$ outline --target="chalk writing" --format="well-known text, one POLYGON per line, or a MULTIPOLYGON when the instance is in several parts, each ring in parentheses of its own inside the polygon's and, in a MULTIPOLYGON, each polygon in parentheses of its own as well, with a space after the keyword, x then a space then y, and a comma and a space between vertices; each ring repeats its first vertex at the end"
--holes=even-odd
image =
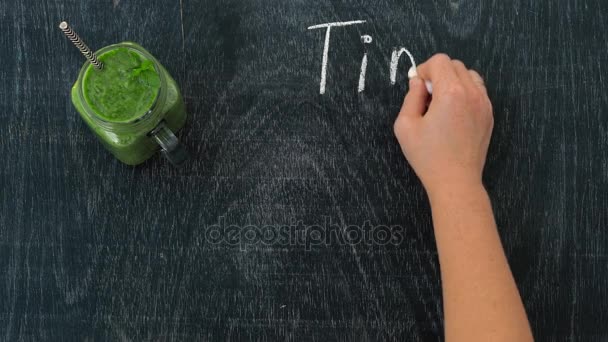
POLYGON ((393 51, 390 64, 390 81, 393 86, 396 82, 396 77, 399 60, 401 56, 404 52, 407 54, 410 59, 411 64, 413 69, 415 70, 416 68, 416 64, 412 54, 411 55, 410 51, 404 48, 399 49, 399 51, 396 47, 393 51))
MULTIPOLYGON (((367 50, 365 50, 361 65, 359 81, 358 87, 358 91, 359 93, 364 91, 365 87, 365 79, 367 67, 367 50)), ((367 35, 363 35, 362 37, 361 35, 361 40, 364 45, 364 49, 365 48, 365 44, 370 44, 373 40, 371 36, 367 35)))
POLYGON ((322 64, 321 75, 320 90, 320 94, 324 94, 326 89, 326 82, 328 59, 328 55, 330 39, 331 29, 333 27, 338 27, 347 26, 365 23, 365 20, 356 20, 354 21, 342 22, 338 22, 315 25, 308 27, 309 30, 317 29, 322 28, 326 28, 325 40, 324 45, 322 64))
MULTIPOLYGON (((366 23, 366 20, 356 20, 352 21, 328 23, 310 26, 307 30, 312 30, 322 28, 326 28, 325 36, 321 70, 320 90, 319 91, 321 95, 325 94, 327 85, 327 74, 331 29, 334 27, 342 27, 366 23)), ((390 84, 394 85, 396 82, 397 71, 400 58, 404 52, 408 56, 411 63, 411 67, 408 73, 408 78, 417 77, 416 64, 413 56, 410 51, 402 47, 393 49, 390 63, 389 74, 390 84)), ((358 93, 364 92, 368 60, 368 54, 366 44, 371 44, 373 40, 372 36, 366 34, 360 37, 364 47, 364 53, 361 64, 360 71, 360 75, 358 85, 358 93)), ((432 88, 429 81, 426 88, 432 93, 432 88)))

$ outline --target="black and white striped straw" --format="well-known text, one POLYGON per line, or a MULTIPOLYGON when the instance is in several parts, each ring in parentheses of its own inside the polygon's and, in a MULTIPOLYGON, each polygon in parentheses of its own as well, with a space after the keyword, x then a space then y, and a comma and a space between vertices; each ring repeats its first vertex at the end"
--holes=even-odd
POLYGON ((100 62, 97 57, 93 52, 81 39, 70 27, 67 22, 64 21, 60 23, 59 27, 70 41, 74 44, 87 59, 92 63, 95 68, 99 70, 103 69, 103 63, 100 62))

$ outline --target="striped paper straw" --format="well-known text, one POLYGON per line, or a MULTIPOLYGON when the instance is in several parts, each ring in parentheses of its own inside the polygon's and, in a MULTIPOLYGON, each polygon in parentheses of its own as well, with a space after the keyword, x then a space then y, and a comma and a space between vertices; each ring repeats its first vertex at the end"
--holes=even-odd
POLYGON ((93 64, 95 68, 99 70, 103 69, 103 63, 100 62, 97 57, 93 52, 81 39, 70 27, 67 22, 64 21, 60 23, 59 27, 70 41, 74 44, 87 59, 93 64))

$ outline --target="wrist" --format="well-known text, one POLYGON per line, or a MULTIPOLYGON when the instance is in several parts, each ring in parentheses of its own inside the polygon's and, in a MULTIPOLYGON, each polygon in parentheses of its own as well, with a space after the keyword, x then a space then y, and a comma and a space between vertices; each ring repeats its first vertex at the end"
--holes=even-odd
POLYGON ((480 196, 487 197, 487 192, 481 181, 477 182, 462 182, 451 184, 447 184, 431 187, 424 187, 432 207, 434 203, 441 203, 457 201, 461 202, 466 199, 476 198, 480 196))

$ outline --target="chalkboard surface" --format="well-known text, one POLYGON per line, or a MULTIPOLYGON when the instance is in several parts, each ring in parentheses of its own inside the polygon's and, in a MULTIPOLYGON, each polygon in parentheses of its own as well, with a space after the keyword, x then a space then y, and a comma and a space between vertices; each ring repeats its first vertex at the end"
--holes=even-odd
POLYGON ((126 0, 66 1, 0 1, 0 156, 0 341, 173 341, 244 340, 442 341, 443 322, 439 267, 426 195, 401 153, 391 129, 407 86, 406 73, 410 63, 403 54, 393 86, 389 78, 393 49, 408 48, 419 61, 443 51, 483 73, 495 108, 495 128, 484 179, 491 196, 502 239, 538 341, 608 341, 608 2, 563 0, 298 1, 126 0), (191 117, 181 135, 193 157, 188 165, 176 170, 159 156, 137 168, 121 165, 96 140, 71 105, 69 91, 84 60, 56 26, 67 19, 93 49, 126 40, 140 43, 160 60, 181 85, 191 117), (326 29, 309 26, 359 20, 366 22, 330 29, 325 93, 320 95, 326 29), (364 91, 357 91, 364 52, 368 58, 364 91))

